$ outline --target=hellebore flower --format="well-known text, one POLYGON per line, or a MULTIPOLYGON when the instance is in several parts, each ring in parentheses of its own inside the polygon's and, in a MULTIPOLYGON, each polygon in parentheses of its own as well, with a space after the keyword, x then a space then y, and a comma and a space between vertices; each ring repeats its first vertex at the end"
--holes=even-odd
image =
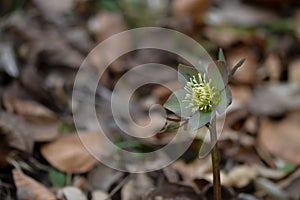
POLYGON ((228 83, 237 69, 242 65, 245 60, 244 58, 230 70, 229 66, 226 63, 222 50, 219 50, 219 59, 214 63, 209 64, 207 67, 201 66, 196 69, 185 65, 180 64, 178 68, 178 79, 183 88, 173 93, 164 105, 165 108, 184 118, 188 119, 188 126, 192 131, 196 130, 209 123, 216 114, 216 112, 221 115, 231 103, 231 92, 228 83))

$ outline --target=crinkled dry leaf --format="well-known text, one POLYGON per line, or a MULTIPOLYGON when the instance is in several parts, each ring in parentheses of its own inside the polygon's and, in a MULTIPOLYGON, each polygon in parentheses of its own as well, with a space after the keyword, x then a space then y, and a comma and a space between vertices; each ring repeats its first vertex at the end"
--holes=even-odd
MULTIPOLYGON (((18 170, 13 170, 13 176, 15 184, 17 188, 17 190, 22 190, 26 189, 27 190, 31 193, 33 194, 34 200, 56 200, 56 199, 55 195, 42 185, 35 180, 30 177, 29 177, 22 172, 18 170)), ((19 197, 19 199, 24 199, 21 197, 19 197)))
POLYGON ((19 70, 17 66, 16 57, 14 52, 13 47, 11 43, 0 43, 0 71, 4 71, 11 76, 16 78, 17 77, 19 76, 19 70))
POLYGON ((300 59, 298 59, 293 61, 292 61, 290 65, 289 64, 288 78, 291 83, 293 83, 300 84, 300 59))
POLYGON ((186 164, 184 161, 180 160, 177 161, 172 164, 172 167, 179 171, 183 176, 184 178, 188 180, 191 179, 202 178, 204 174, 211 170, 212 166, 211 165, 211 161, 210 157, 206 157, 205 159, 194 159, 196 160, 189 164, 186 164))
POLYGON ((270 80, 277 81, 281 80, 280 79, 280 76, 282 71, 282 67, 280 58, 276 55, 274 54, 270 54, 266 59, 263 65, 266 69, 267 70, 267 74, 270 78, 270 80))
POLYGON ((124 174, 124 173, 113 169, 106 166, 100 163, 95 168, 88 173, 87 180, 91 189, 95 190, 99 189, 104 191, 108 191, 110 187, 120 179, 121 179, 124 174))
POLYGON ((271 199, 284 200, 288 199, 288 197, 286 193, 279 187, 274 183, 267 179, 263 178, 259 178, 255 180, 256 189, 261 190, 268 195, 271 199))
POLYGON ((105 12, 100 12, 95 18, 91 18, 88 24, 89 26, 90 31, 94 33, 96 37, 99 42, 113 35, 124 31, 128 29, 126 25, 123 16, 120 14, 115 12, 111 12, 103 11, 105 12))
POLYGON ((177 17, 190 17, 194 19, 198 23, 203 21, 203 19, 211 4, 211 0, 186 0, 184 1, 180 0, 176 0, 173 2, 172 9, 173 15, 177 17))
POLYGON ((41 148, 41 152, 48 162, 49 162, 55 167, 61 171, 71 173, 84 173, 92 169, 92 167, 98 162, 88 151, 83 144, 88 146, 97 152, 104 152, 100 133, 94 132, 89 133, 78 133, 82 135, 80 137, 76 134, 64 135, 52 142, 44 145, 41 148))
POLYGON ((24 123, 23 119, 13 114, 5 112, 0 112, 0 128, 3 133, 6 134, 8 141, 10 146, 27 152, 32 152, 34 140, 32 135, 29 130, 28 132, 28 127, 26 123, 24 123))
POLYGON ((25 100, 16 98, 12 98, 6 97, 8 98, 4 98, 3 103, 6 108, 11 112, 15 112, 20 115, 24 116, 27 119, 34 120, 38 119, 39 120, 44 120, 55 121, 56 117, 54 113, 46 107, 34 101, 30 100, 25 100))
POLYGON ((62 192, 66 199, 69 200, 87 200, 87 198, 83 193, 82 191, 77 188, 73 187, 66 187, 62 189, 62 192))
MULTIPOLYGON (((240 165, 242 166, 239 166, 232 168, 228 174, 226 174, 222 172, 221 175, 222 184, 226 185, 227 186, 232 186, 240 188, 245 186, 249 184, 253 179, 257 177, 258 173, 258 172, 255 166, 244 165, 240 165)), ((210 174, 205 178, 212 181, 212 174, 210 174)))
POLYGON ((73 7, 75 4, 76 0, 54 0, 48 1, 38 0, 34 0, 33 3, 40 9, 41 13, 42 14, 48 19, 58 22, 62 19, 63 19, 63 14, 68 13, 66 12, 71 12, 73 7))
POLYGON ((212 9, 208 14, 207 19, 206 21, 210 24, 219 25, 230 24, 244 26, 256 26, 262 24, 266 24, 273 20, 277 19, 278 18, 276 14, 270 10, 261 8, 246 4, 241 1, 221 1, 219 4, 218 8, 212 9))
POLYGON ((275 121, 275 120, 264 119, 261 123, 258 140, 262 147, 266 148, 271 153, 296 164, 300 164, 300 136, 299 132, 300 128, 300 112, 294 112, 287 115, 284 119, 275 121))
POLYGON ((101 190, 95 190, 97 191, 93 191, 92 194, 92 200, 110 200, 112 199, 108 197, 110 196, 105 192, 101 190))
POLYGON ((33 143, 37 141, 41 142, 50 141, 57 137, 59 133, 59 122, 55 120, 50 121, 36 118, 37 119, 33 121, 26 120, 21 117, 14 114, 5 112, 0 112, 0 127, 4 133, 8 134, 9 142, 11 146, 24 151, 30 152, 32 151, 33 143))
POLYGON ((150 178, 145 174, 138 174, 135 176, 133 176, 131 180, 126 183, 123 187, 121 191, 122 200, 136 200, 143 199, 144 195, 153 188, 154 188, 154 186, 150 178))
POLYGON ((296 109, 300 107, 300 86, 295 84, 283 83, 270 83, 256 89, 251 99, 248 103, 248 108, 253 114, 260 115, 275 116, 279 116, 283 114, 287 111, 296 109))
POLYGON ((195 192, 194 188, 184 185, 176 183, 172 183, 164 182, 163 184, 151 191, 150 191, 144 199, 147 200, 166 199, 179 199, 196 200, 200 200, 205 199, 201 196, 202 195, 195 192))

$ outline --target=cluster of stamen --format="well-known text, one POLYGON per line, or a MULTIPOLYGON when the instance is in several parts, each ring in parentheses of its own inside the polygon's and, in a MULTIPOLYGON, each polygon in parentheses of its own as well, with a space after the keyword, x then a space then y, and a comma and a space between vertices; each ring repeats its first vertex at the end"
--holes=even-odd
POLYGON ((206 80, 205 73, 202 77, 200 73, 198 73, 198 77, 195 76, 191 77, 187 84, 184 88, 187 92, 187 93, 183 101, 189 103, 187 107, 188 108, 192 108, 192 112, 194 113, 199 110, 205 112, 209 112, 213 110, 214 106, 216 106, 220 101, 220 92, 212 83, 211 79, 210 78, 207 82, 206 80))

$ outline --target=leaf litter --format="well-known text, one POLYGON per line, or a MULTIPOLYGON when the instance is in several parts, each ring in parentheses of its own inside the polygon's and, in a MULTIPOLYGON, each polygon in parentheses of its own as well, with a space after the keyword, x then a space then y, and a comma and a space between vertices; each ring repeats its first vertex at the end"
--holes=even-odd
MULTIPOLYGON (((210 199, 212 195, 212 168, 209 158, 199 159, 197 155, 198 145, 207 142, 198 137, 182 157, 167 168, 143 174, 133 175, 111 169, 101 164, 84 148, 75 131, 71 111, 72 89, 77 70, 88 53, 97 43, 114 34, 132 28, 148 25, 156 25, 175 29, 187 34, 202 44, 216 60, 219 47, 222 47, 226 58, 233 65, 245 57, 244 67, 238 69, 230 84, 234 101, 229 108, 219 146, 221 154, 222 191, 225 199, 296 199, 300 197, 299 151, 299 109, 300 105, 299 86, 300 75, 299 70, 299 4, 296 0, 284 1, 273 0, 263 1, 220 1, 216 0, 206 1, 190 0, 159 1, 99 0, 95 1, 69 0, 45 2, 39 0, 23 1, 14 0, 16 8, 8 3, 0 3, 0 13, 5 15, 0 17, 0 137, 0 199, 65 199, 69 200, 136 199, 210 199)), ((180 58, 165 52, 150 50, 130 52, 112 63, 100 81, 96 109, 109 123, 111 137, 123 148, 140 152, 156 149, 168 143, 173 137, 180 118, 170 111, 164 128, 155 136, 140 141, 124 136, 111 120, 111 113, 107 110, 108 100, 114 86, 121 76, 134 66, 151 62, 163 63, 176 69, 179 63, 188 64, 180 58)), ((172 91, 158 85, 146 85, 136 91, 135 97, 137 101, 135 106, 147 111, 152 104, 157 103, 163 105, 172 91)), ((96 125, 82 118, 82 138, 98 152, 110 157, 109 153, 95 129, 96 125)), ((166 82, 171 88, 178 89, 180 85, 171 74, 159 73, 155 75, 166 82)), ((107 51, 118 51, 129 46, 132 41, 128 38, 109 47, 107 51)), ((96 66, 106 60, 110 54, 99 55, 95 53, 90 62, 96 66)), ((148 116, 133 112, 138 123, 146 125, 149 121, 148 116)), ((76 111, 84 113, 88 109, 77 104, 76 111)), ((131 84, 138 83, 139 79, 130 79, 131 84)), ((151 79, 151 74, 145 74, 146 78, 151 79)), ((157 117, 158 122, 162 119, 157 117)))

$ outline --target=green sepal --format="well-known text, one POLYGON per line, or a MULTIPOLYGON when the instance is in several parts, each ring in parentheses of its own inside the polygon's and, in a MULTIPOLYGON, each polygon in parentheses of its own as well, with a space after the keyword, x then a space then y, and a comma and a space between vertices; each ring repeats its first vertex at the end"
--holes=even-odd
POLYGON ((212 112, 205 112, 197 111, 197 112, 193 114, 193 115, 189 120, 188 125, 189 129, 193 131, 197 130, 202 127, 209 123, 211 120, 211 118, 212 112))
POLYGON ((247 58, 244 58, 242 59, 233 67, 228 76, 228 80, 231 80, 233 76, 237 70, 238 68, 242 66, 246 59, 247 58))
POLYGON ((186 102, 183 101, 187 92, 185 90, 181 89, 181 90, 176 91, 171 95, 163 106, 167 109, 173 112, 177 115, 183 117, 190 117, 192 113, 191 108, 187 108, 189 104, 190 103, 186 102))
POLYGON ((194 76, 197 78, 199 73, 203 75, 205 72, 206 74, 205 69, 200 66, 198 70, 198 67, 197 69, 183 64, 179 64, 178 67, 178 81, 182 84, 180 85, 185 86, 190 79, 191 78, 194 76))
POLYGON ((218 57, 218 61, 225 62, 226 62, 226 61, 222 48, 219 48, 218 57))
POLYGON ((208 69, 208 77, 211 79, 215 86, 217 86, 218 89, 221 90, 227 85, 228 81, 228 74, 229 72, 228 67, 225 62, 221 61, 216 61, 216 62, 209 64, 208 69))

